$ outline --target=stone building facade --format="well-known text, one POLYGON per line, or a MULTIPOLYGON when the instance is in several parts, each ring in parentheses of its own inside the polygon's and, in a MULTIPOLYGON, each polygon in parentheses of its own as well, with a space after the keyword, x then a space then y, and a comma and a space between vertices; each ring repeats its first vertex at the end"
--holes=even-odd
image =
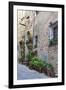
MULTIPOLYGON (((58 52, 57 54, 58 50, 57 52, 58 47, 57 49, 58 45, 57 44, 50 46, 49 45, 49 40, 52 40, 54 36, 52 35, 54 35, 53 32, 53 26, 50 27, 50 25, 51 25, 56 22, 58 21, 58 13, 56 12, 51 12, 43 11, 45 12, 35 11, 18 11, 18 45, 20 41, 24 39, 25 43, 25 54, 24 59, 27 60, 26 56, 28 52, 28 49, 26 45, 26 40, 28 39, 27 34, 28 31, 30 31, 32 39, 33 39, 33 44, 32 42, 33 46, 33 51, 35 51, 38 57, 39 57, 43 60, 45 60, 50 63, 54 66, 55 72, 57 75, 58 71, 57 73, 58 65, 58 52)), ((57 27, 57 31, 58 33, 58 29, 57 27)), ((58 27, 58 24, 57 25, 58 27)))
MULTIPOLYGON (((58 13, 56 12, 38 12, 38 13, 35 20, 34 33, 34 45, 35 43, 35 36, 39 37, 38 38, 37 44, 37 48, 34 49, 37 51, 37 55, 43 60, 45 60, 53 65, 54 67, 55 74, 57 75, 58 71, 57 68, 58 70, 58 44, 57 43, 53 45, 49 46, 49 39, 52 40, 54 36, 53 35, 53 28, 57 27, 56 31, 58 34, 58 23, 55 24, 50 27, 50 24, 52 24, 58 21, 58 13), (51 31, 51 32, 48 31, 52 30, 51 31)), ((55 37, 57 37, 58 40, 58 36, 57 33, 55 37)))
POLYGON ((24 41, 24 48, 25 46, 24 50, 22 47, 22 50, 21 49, 21 47, 19 51, 18 49, 18 57, 19 58, 21 58, 21 54, 20 55, 19 53, 22 53, 20 52, 23 51, 24 56, 24 60, 28 60, 27 59, 26 57, 28 53, 28 49, 26 43, 26 42, 28 39, 27 32, 29 31, 31 35, 32 38, 33 36, 33 27, 35 16, 35 12, 33 11, 25 11, 19 10, 18 13, 17 19, 18 17, 17 21, 18 19, 18 24, 17 29, 18 27, 17 32, 17 36, 18 40, 17 38, 18 47, 20 47, 20 43, 20 42, 24 41))

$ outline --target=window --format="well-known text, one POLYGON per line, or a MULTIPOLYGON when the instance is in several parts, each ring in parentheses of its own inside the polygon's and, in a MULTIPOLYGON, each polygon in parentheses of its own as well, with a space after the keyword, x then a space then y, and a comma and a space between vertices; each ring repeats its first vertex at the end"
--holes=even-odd
POLYGON ((35 46, 33 47, 37 48, 38 36, 36 34, 35 39, 35 46))
POLYGON ((49 34, 48 33, 49 40, 49 46, 56 45, 58 42, 58 21, 57 21, 53 23, 50 23, 49 28, 49 32, 48 30, 49 34))

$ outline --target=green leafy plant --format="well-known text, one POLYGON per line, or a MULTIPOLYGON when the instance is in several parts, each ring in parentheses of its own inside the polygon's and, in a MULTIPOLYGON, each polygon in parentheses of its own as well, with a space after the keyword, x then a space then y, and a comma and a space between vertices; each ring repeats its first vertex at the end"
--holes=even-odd
POLYGON ((33 56, 33 53, 31 52, 30 51, 27 55, 27 57, 28 61, 32 60, 33 56))
POLYGON ((30 62, 30 67, 31 67, 38 69, 36 68, 41 69, 45 67, 46 67, 46 62, 42 61, 40 58, 36 57, 32 58, 32 60, 30 62))
POLYGON ((51 70, 52 68, 53 70, 53 66, 51 64, 47 63, 47 69, 51 70))
POLYGON ((46 60, 43 61, 39 58, 37 57, 35 57, 31 59, 29 66, 30 67, 40 72, 42 72, 49 76, 54 76, 54 73, 53 66, 45 61, 46 60))

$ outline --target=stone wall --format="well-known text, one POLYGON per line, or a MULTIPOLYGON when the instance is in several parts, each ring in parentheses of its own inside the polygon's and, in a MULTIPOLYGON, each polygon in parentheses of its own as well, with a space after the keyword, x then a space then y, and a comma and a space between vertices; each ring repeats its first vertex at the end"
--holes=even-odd
MULTIPOLYGON (((30 32, 32 37, 33 37, 33 26, 34 20, 35 14, 34 16, 34 11, 26 11, 18 10, 17 17, 18 22, 17 25, 18 23, 17 28, 17 39, 18 37, 17 42, 20 48, 19 42, 22 41, 24 41, 25 45, 24 43, 25 51, 24 49, 25 56, 24 60, 28 60, 27 59, 26 57, 28 53, 28 49, 26 43, 26 42, 28 39, 27 34, 28 30, 30 32)), ((20 58, 21 57, 19 52, 21 52, 21 48, 19 51, 18 49, 18 57, 20 58)))
POLYGON ((48 25, 46 23, 51 14, 50 12, 39 12, 37 16, 36 16, 34 30, 34 36, 37 35, 38 36, 38 40, 37 45, 38 43, 37 50, 38 56, 43 60, 47 60, 48 56, 48 25))
MULTIPOLYGON (((54 22, 57 18, 58 14, 57 16, 57 12, 39 12, 37 16, 35 18, 34 30, 34 34, 33 32, 34 36, 37 35, 38 37, 38 43, 37 41, 38 45, 38 46, 36 50, 37 50, 38 54, 38 56, 44 60, 48 60, 48 43, 49 45, 48 38, 48 30, 50 22, 54 22)), ((33 41, 34 41, 34 40, 33 39, 33 41)))
POLYGON ((54 46, 49 47, 48 52, 48 62, 52 64, 54 68, 55 73, 57 76, 58 72, 58 45, 54 45, 54 46))
POLYGON ((49 47, 48 33, 48 30, 50 22, 56 22, 54 21, 58 20, 58 13, 56 12, 39 12, 37 16, 36 15, 34 30, 34 36, 37 35, 38 35, 38 40, 37 44, 38 42, 38 47, 36 49, 38 53, 38 56, 43 60, 48 60, 46 61, 52 64, 54 68, 55 74, 58 74, 58 69, 57 71, 58 67, 58 55, 57 48, 58 50, 57 46, 59 45, 55 45, 51 47, 49 47))

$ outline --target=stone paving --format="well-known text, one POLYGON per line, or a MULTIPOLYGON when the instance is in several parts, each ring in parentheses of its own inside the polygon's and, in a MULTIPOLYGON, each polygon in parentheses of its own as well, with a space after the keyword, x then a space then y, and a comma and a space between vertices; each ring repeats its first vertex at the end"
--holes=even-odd
POLYGON ((39 79, 44 78, 42 79, 47 78, 49 77, 44 74, 45 73, 40 73, 34 70, 30 70, 27 66, 21 64, 17 64, 17 80, 21 80, 30 79, 39 79))

